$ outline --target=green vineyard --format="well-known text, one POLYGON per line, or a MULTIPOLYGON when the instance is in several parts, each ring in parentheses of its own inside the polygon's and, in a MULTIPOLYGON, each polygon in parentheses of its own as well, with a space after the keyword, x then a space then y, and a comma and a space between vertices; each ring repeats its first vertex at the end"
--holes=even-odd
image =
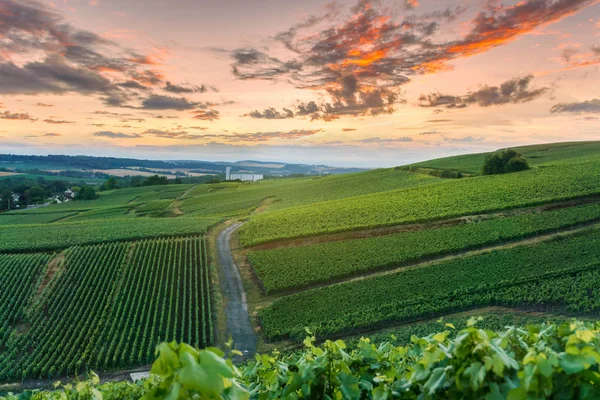
POLYGON ((408 262, 418 262, 442 255, 449 254, 512 240, 516 240, 553 232, 600 220, 600 205, 594 203, 577 206, 506 217, 498 216, 471 223, 462 223, 458 225, 363 239, 348 240, 312 245, 260 251, 249 251, 248 256, 267 293, 271 293, 291 289, 308 287, 312 284, 331 282, 333 280, 391 267, 396 267, 408 262))
POLYGON ((136 242, 110 243, 92 246, 72 247, 59 254, 2 256, 0 262, 3 280, 14 281, 10 286, 15 293, 3 292, 0 305, 0 317, 2 321, 0 363, 0 380, 11 380, 33 377, 52 377, 79 372, 86 368, 105 369, 124 368, 147 364, 153 359, 155 345, 163 341, 185 341, 200 347, 205 347, 213 342, 213 334, 209 272, 205 240, 200 237, 151 239, 136 242))
POLYGON ((266 337, 272 339, 303 338, 306 326, 321 335, 352 333, 361 329, 380 327, 390 324, 433 318, 440 315, 493 305, 510 305, 561 306, 573 312, 590 312, 600 310, 600 232, 596 230, 587 234, 526 246, 516 247, 406 270, 401 272, 363 279, 307 291, 281 298, 259 313, 266 337))
POLYGON ((598 194, 600 190, 600 164, 588 162, 564 166, 556 166, 534 169, 516 174, 485 176, 454 180, 441 179, 435 184, 390 191, 273 211, 254 217, 239 231, 243 245, 251 246, 272 241, 359 229, 435 220, 515 208, 598 194))

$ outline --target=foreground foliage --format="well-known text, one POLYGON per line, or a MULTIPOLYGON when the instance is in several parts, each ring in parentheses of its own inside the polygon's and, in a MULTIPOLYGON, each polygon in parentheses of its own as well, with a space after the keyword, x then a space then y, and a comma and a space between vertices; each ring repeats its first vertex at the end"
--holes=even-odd
POLYGON ((305 350, 291 355, 280 354, 258 355, 239 370, 216 349, 198 350, 184 344, 164 343, 159 346, 160 355, 152 368, 153 376, 143 384, 106 384, 100 387, 97 379, 74 386, 69 385, 58 391, 29 393, 8 398, 56 399, 127 398, 162 399, 188 399, 192 398, 215 399, 392 399, 460 399, 467 398, 490 399, 590 399, 600 397, 600 323, 571 322, 559 325, 533 325, 525 328, 507 327, 496 332, 477 328, 477 319, 468 321, 468 327, 455 333, 453 324, 446 324, 444 331, 424 337, 412 337, 410 343, 404 346, 395 346, 389 343, 374 344, 368 339, 362 339, 354 350, 349 350, 343 340, 329 341, 317 347, 314 336, 304 340, 305 350))

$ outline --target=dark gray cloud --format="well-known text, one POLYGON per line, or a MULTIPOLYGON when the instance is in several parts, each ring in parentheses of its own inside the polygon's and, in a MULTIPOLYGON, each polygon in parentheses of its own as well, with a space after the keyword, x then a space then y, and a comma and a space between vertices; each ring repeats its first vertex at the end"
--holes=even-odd
POLYGON ((244 116, 249 116, 256 119, 288 119, 294 117, 294 113, 292 110, 285 108, 281 112, 276 110, 276 109, 272 107, 262 111, 258 110, 255 110, 244 116))
POLYGON ((218 90, 215 86, 201 85, 191 85, 187 84, 183 85, 175 85, 168 81, 167 80, 164 90, 168 92, 180 94, 187 93, 204 93, 209 91, 218 92, 218 90))
POLYGON ((134 89, 138 90, 145 91, 149 90, 149 87, 142 84, 136 81, 132 80, 129 80, 115 84, 118 86, 122 88, 134 89))
MULTIPOLYGON (((160 88, 176 93, 201 93, 215 88, 205 85, 187 87, 172 85, 155 68, 160 63, 150 56, 138 53, 88 31, 75 28, 64 21, 63 16, 54 9, 37 0, 0 0, 0 54, 36 55, 36 61, 16 64, 9 56, 4 59, 0 55, 0 95, 14 95, 21 94, 34 95, 43 93, 60 94, 74 93, 97 96, 108 106, 136 108, 141 93, 160 88)), ((147 103, 142 104, 142 108, 163 109, 169 108, 151 108, 165 106, 158 98, 146 98, 147 103)), ((189 109, 181 102, 176 109, 189 109)))
POLYGON ((138 134, 128 134, 120 132, 104 131, 101 131, 93 133, 93 136, 98 137, 112 138, 123 139, 134 139, 141 138, 142 136, 138 134))
POLYGON ((513 103, 514 104, 528 102, 536 99, 546 94, 550 93, 551 89, 546 87, 534 89, 530 88, 530 84, 533 79, 532 75, 524 77, 512 79, 503 83, 499 86, 483 86, 479 89, 471 92, 465 95, 451 95, 436 93, 425 95, 421 95, 419 99, 419 106, 424 107, 465 108, 471 105, 477 105, 484 107, 513 103))
POLYGON ((148 110, 190 110, 198 107, 199 103, 195 102, 191 102, 183 97, 175 97, 163 95, 156 95, 154 94, 142 100, 141 108, 148 110))
POLYGON ((560 113, 583 114, 591 114, 600 113, 600 99, 586 100, 588 101, 565 103, 560 103, 553 106, 550 111, 553 113, 560 113))

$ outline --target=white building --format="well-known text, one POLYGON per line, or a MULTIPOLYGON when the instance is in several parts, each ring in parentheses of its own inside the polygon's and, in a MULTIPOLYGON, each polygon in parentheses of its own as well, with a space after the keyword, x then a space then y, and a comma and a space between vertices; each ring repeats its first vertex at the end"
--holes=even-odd
POLYGON ((226 167, 226 180, 229 181, 233 180, 250 181, 257 181, 265 179, 263 174, 231 174, 231 167, 226 167))

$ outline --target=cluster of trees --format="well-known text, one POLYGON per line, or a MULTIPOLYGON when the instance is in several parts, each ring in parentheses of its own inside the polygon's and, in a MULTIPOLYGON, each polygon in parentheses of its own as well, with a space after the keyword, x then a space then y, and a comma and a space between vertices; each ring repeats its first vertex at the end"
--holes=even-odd
POLYGON ((60 180, 54 180, 48 181, 41 176, 34 180, 20 177, 10 178, 0 180, 0 211, 4 211, 47 202, 50 198, 57 198, 64 200, 65 191, 70 188, 75 194, 75 199, 80 200, 89 200, 96 199, 98 196, 94 187, 88 185, 82 184, 78 186, 71 186, 68 182, 60 180))
POLYGON ((183 183, 182 178, 168 179, 166 176, 154 175, 145 178, 141 176, 134 176, 132 177, 128 176, 119 178, 112 176, 107 179, 99 188, 103 191, 131 187, 152 186, 156 185, 179 184, 183 183))
POLYGON ((482 175, 487 175, 502 174, 522 171, 530 169, 527 161, 523 158, 521 154, 509 149, 510 150, 505 150, 500 153, 491 154, 486 157, 482 171, 482 175))

